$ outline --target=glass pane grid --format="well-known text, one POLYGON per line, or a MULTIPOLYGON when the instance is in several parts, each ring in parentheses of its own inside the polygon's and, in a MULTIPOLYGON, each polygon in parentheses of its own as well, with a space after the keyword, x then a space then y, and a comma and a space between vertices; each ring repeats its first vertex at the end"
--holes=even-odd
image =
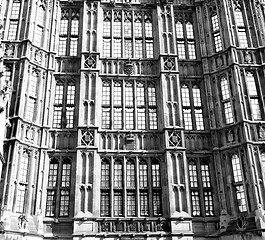
POLYGON ((61 19, 60 26, 60 35, 67 35, 68 27, 68 19, 61 19))
POLYGON ((109 129, 110 127, 110 109, 104 109, 103 107, 102 112, 102 128, 109 129))
POLYGON ((246 30, 245 28, 241 28, 237 30, 239 31, 238 32, 239 46, 242 47, 248 47, 248 43, 247 39, 246 30))
POLYGON ((10 18, 13 19, 17 19, 19 18, 20 8, 20 3, 21 5, 20 1, 15 1, 17 0, 13 1, 12 6, 11 14, 10 18))
POLYGON ((182 105, 186 107, 190 107, 190 101, 189 90, 187 86, 188 85, 183 85, 181 88, 181 89, 182 105))
POLYGON ((190 22, 187 22, 186 25, 187 38, 190 39, 194 39, 193 26, 190 22))
POLYGON ((201 169, 202 181, 202 186, 206 188, 212 187, 211 186, 210 177, 209 166, 207 165, 201 165, 201 169))
POLYGON ((53 116, 53 128, 61 128, 62 112, 62 107, 54 107, 53 116))
POLYGON ((236 189, 236 196, 238 204, 239 212, 246 212, 247 210, 246 198, 243 185, 239 185, 241 186, 237 186, 236 189))
POLYGON ((215 15, 212 15, 211 19, 213 32, 214 31, 218 31, 219 29, 219 25, 218 18, 217 14, 213 14, 215 15))
POLYGON ((160 187, 160 168, 159 164, 152 164, 152 187, 160 187))
POLYGON ((226 78, 222 78, 220 84, 221 82, 221 87, 222 99, 225 100, 229 99, 230 98, 230 94, 229 89, 228 80, 226 78))
POLYGON ((58 163, 50 163, 49 171, 48 182, 48 187, 56 187, 57 183, 58 171, 58 163))
POLYGON ((61 190, 60 193, 60 208, 59 215, 62 216, 68 216, 69 214, 69 208, 70 198, 70 194, 69 190, 61 190))
POLYGON ((145 109, 138 109, 137 112, 137 125, 138 129, 146 129, 146 125, 145 120, 146 119, 145 116, 145 109))
POLYGON ((157 129, 157 110, 155 109, 151 109, 147 110, 149 111, 149 129, 157 129))
POLYGON ((136 216, 136 198, 135 194, 131 193, 130 192, 127 196, 127 216, 136 216))
POLYGON ((198 187, 198 181, 197 170, 197 166, 194 164, 189 164, 189 176, 190 186, 191 188, 196 187, 198 187))
POLYGON ((176 25, 176 35, 179 40, 179 38, 183 39, 184 38, 184 34, 183 25, 181 22, 177 22, 176 25))
POLYGON ((184 125, 185 130, 192 130, 193 126, 192 128, 192 120, 191 113, 191 109, 183 109, 184 125))
POLYGON ((74 107, 66 107, 66 128, 73 128, 74 126, 74 107))
POLYGON ((192 191, 191 194, 192 210, 192 215, 195 216, 200 216, 201 214, 200 205, 199 192, 197 191, 192 191))
POLYGON ((240 163, 240 159, 239 159, 238 155, 233 155, 232 158, 232 165, 234 180, 234 182, 242 182, 243 178, 242 176, 242 172, 240 163))
POLYGON ((70 41, 70 54, 69 52, 70 56, 77 56, 78 44, 78 38, 71 38, 70 41))
POLYGON ((73 19, 71 22, 71 33, 72 37, 73 35, 77 36, 79 32, 79 20, 77 19, 73 19))
POLYGON ((55 207, 56 191, 54 190, 49 190, 48 188, 47 192, 46 207, 46 216, 51 217, 55 215, 55 207))
POLYGON ((233 116, 231 104, 230 102, 226 102, 228 103, 224 103, 224 107, 225 117, 226 124, 230 124, 233 123, 233 116))
POLYGON ((16 201, 16 212, 20 213, 24 213, 24 206, 25 200, 26 190, 24 185, 19 185, 18 187, 16 201))
POLYGON ((26 183, 27 181, 28 166, 29 160, 29 156, 27 155, 23 155, 20 162, 19 176, 18 180, 20 181, 18 182, 26 183))
POLYGON ((18 21, 10 21, 8 33, 8 37, 7 38, 12 41, 12 40, 16 40, 17 31, 18 27, 18 21))
POLYGON ((213 201, 212 192, 208 191, 204 191, 204 197, 203 195, 204 199, 205 213, 206 216, 213 216, 214 214, 213 201))
POLYGON ((62 174, 61 187, 70 187, 70 183, 71 171, 71 164, 69 163, 63 163, 62 168, 62 174))
POLYGON ((261 111, 259 103, 259 99, 257 98, 253 98, 251 99, 250 100, 251 108, 252 112, 252 116, 254 120, 259 120, 263 119, 261 117, 261 111))
POLYGON ((126 129, 134 129, 134 110, 132 109, 126 109, 125 112, 125 120, 126 124, 125 125, 126 129))
POLYGON ((75 85, 68 85, 67 88, 67 97, 66 95, 67 100, 66 103, 70 105, 74 104, 75 96, 75 85))
POLYGON ((184 41, 177 41, 178 58, 181 59, 186 59, 185 46, 184 41))
POLYGON ((215 32, 214 37, 215 51, 218 52, 223 50, 222 45, 222 43, 220 33, 216 33, 215 32))
POLYGON ((202 109, 195 109, 195 116, 196 130, 204 130, 204 120, 202 112, 202 109))

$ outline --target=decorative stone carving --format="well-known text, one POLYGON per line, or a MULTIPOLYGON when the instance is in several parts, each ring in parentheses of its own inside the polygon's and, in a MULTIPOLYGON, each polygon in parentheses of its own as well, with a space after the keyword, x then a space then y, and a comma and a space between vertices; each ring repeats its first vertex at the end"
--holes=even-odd
POLYGON ((18 226, 20 230, 25 231, 27 230, 27 225, 28 221, 25 215, 20 215, 18 218, 18 226))
POLYGON ((175 58, 164 57, 163 59, 164 61, 164 69, 167 70, 176 70, 176 67, 175 58))
POLYGON ((134 69, 133 64, 132 62, 128 60, 128 61, 125 62, 124 67, 124 72, 126 75, 130 75, 134 73, 134 69))
POLYGON ((81 145, 92 146, 94 145, 94 131, 92 130, 86 129, 88 130, 82 130, 81 145))
POLYGON ((87 68, 96 68, 96 56, 94 55, 86 55, 85 58, 84 67, 87 68))
POLYGON ((169 131, 169 137, 168 142, 169 140, 169 146, 174 147, 181 146, 182 144, 181 132, 179 131, 173 130, 175 131, 169 131))

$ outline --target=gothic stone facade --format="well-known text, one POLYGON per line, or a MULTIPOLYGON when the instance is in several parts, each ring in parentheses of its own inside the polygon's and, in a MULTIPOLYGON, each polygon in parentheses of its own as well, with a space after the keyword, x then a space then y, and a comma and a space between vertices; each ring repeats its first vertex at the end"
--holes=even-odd
POLYGON ((130 240, 192 240, 265 239, 265 170, 265 114, 264 109, 265 81, 265 20, 265 6, 262 0, 1 0, 0 7, 1 29, 4 29, 1 39, 0 70, 1 136, 5 141, 1 166, 0 201, 1 205, 0 238, 12 240, 16 239, 130 240), (9 122, 8 127, 3 126, 6 116, 9 122))

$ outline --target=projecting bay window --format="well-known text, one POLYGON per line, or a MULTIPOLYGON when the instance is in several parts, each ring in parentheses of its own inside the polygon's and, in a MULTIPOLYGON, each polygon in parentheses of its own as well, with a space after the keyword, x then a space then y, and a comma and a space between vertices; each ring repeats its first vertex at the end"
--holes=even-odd
POLYGON ((23 150, 23 153, 19 162, 18 170, 17 175, 17 186, 16 205, 16 210, 14 210, 18 213, 24 213, 27 194, 28 182, 28 175, 29 167, 31 156, 31 152, 27 151, 28 150, 23 150))
POLYGON ((157 114, 156 91, 155 83, 150 81, 116 81, 104 80, 102 83, 102 128, 105 129, 129 129, 127 130, 136 129, 142 130, 149 129, 157 129, 157 114))
POLYGON ((177 45, 178 55, 179 59, 196 59, 195 42, 194 32, 193 29, 193 24, 189 21, 178 20, 176 23, 176 29, 177 45))
POLYGON ((12 3, 10 19, 9 20, 8 34, 7 39, 13 41, 11 40, 16 40, 18 36, 17 35, 19 22, 19 18, 21 5, 21 1, 19 0, 14 0, 12 3))
POLYGON ((214 214, 213 198, 211 182, 210 177, 210 169, 209 165, 206 160, 200 159, 190 159, 189 162, 189 178, 191 195, 192 213, 193 216, 213 216, 214 214))
POLYGON ((233 154, 231 158, 232 164, 233 175, 234 183, 233 181, 234 186, 236 199, 237 201, 237 205, 239 212, 246 212, 247 210, 246 194, 245 194, 243 178, 243 173, 242 168, 241 161, 238 154, 233 154))
POLYGON ((246 30, 244 22, 243 15, 241 9, 237 6, 234 11, 235 20, 237 29, 238 38, 239 46, 242 47, 248 47, 248 42, 247 37, 246 30))
POLYGON ((62 9, 61 12, 60 30, 59 35, 59 40, 58 55, 63 56, 76 56, 78 55, 79 25, 79 18, 80 16, 79 9, 75 9, 71 8, 73 9, 62 9))
POLYGON ((50 160, 48 178, 47 188, 46 209, 46 217, 65 217, 69 216, 70 196, 71 171, 71 159, 67 157, 63 158, 53 158, 50 160))
POLYGON ((124 58, 153 58, 153 46, 154 42, 152 26, 152 14, 148 12, 128 11, 105 10, 103 14, 103 50, 102 55, 103 57, 124 58))
POLYGON ((127 217, 152 216, 161 216, 162 211, 161 206, 161 180, 159 159, 153 158, 139 158, 133 157, 129 158, 125 157, 121 157, 117 158, 113 157, 104 157, 101 161, 101 190, 100 211, 101 217, 120 217, 118 216, 127 217))
POLYGON ((222 102, 224 112, 225 122, 226 124, 230 124, 234 122, 233 111, 232 109, 231 96, 230 88, 228 80, 226 77, 222 77, 220 81, 221 90, 222 102))
POLYGON ((183 112, 184 126, 185 130, 204 130, 204 124, 202 107, 201 100, 201 96, 200 89, 198 85, 194 85, 192 86, 185 84, 184 83, 181 87, 181 91, 182 103, 183 112))
POLYGON ((58 80, 55 87, 54 112, 53 110, 53 128, 72 128, 74 127, 74 123, 75 101, 75 83, 66 81, 60 81, 58 80))
POLYGON ((251 109, 252 120, 260 120, 262 119, 261 114, 261 110, 260 106, 259 97, 257 90, 256 84, 254 76, 252 72, 246 72, 246 82, 248 95, 251 109))
POLYGON ((219 52, 223 50, 221 36, 220 31, 220 27, 219 23, 218 16, 215 12, 211 17, 212 31, 213 40, 214 44, 215 52, 219 52))

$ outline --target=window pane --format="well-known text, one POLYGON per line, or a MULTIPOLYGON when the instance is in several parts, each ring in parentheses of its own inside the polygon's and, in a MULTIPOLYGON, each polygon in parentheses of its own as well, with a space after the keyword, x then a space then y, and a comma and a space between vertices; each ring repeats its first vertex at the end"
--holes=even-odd
POLYGON ((70 187, 71 173, 71 163, 64 162, 62 166, 62 172, 61 187, 70 187))
POLYGON ((62 37, 59 38, 59 42, 58 55, 60 55, 65 56, 66 54, 66 47, 67 39, 62 37))
POLYGON ((53 190, 48 189, 47 191, 46 208, 46 216, 54 216, 55 214, 55 210, 56 196, 56 192, 57 191, 53 190))
POLYGON ((220 33, 216 33, 215 32, 214 37, 215 51, 217 52, 222 51, 223 47, 222 49, 222 43, 220 33))
POLYGON ((113 56, 116 57, 121 57, 121 39, 114 39, 114 43, 113 56))
POLYGON ((16 40, 17 31, 18 25, 18 21, 10 21, 8 33, 8 40, 16 40))
POLYGON ((125 112, 125 125, 126 129, 134 129, 134 110, 132 109, 126 109, 125 112))
POLYGON ((201 107, 201 96, 199 87, 195 85, 196 86, 193 86, 192 90, 194 105, 196 107, 201 107))
POLYGON ((19 213, 24 213, 24 205, 26 192, 25 187, 25 185, 19 185, 18 188, 17 192, 16 205, 16 212, 19 213))
POLYGON ((190 164, 189 162, 189 180, 191 189, 193 187, 198 187, 198 180, 197 171, 197 167, 195 163, 191 162, 190 164))
POLYGON ((229 99, 230 98, 230 94, 229 89, 228 80, 226 78, 222 78, 220 84, 221 82, 221 87, 222 99, 225 100, 229 99))
POLYGON ((55 90, 55 99, 54 104, 59 105, 57 104, 62 104, 63 100, 63 85, 56 85, 55 90))
POLYGON ((69 208, 70 198, 70 194, 69 190, 61 190, 60 193, 61 194, 60 199, 60 210, 59 215, 62 216, 68 216, 69 214, 69 208))
POLYGON ((157 113, 156 109, 151 109, 147 110, 149 111, 149 129, 157 129, 157 113))
POLYGON ((74 126, 74 107, 66 107, 66 128, 73 128, 74 126))
POLYGON ((218 18, 217 14, 213 14, 215 15, 212 15, 211 19, 212 23, 212 27, 213 31, 218 31, 219 29, 219 25, 218 18))
POLYGON ((139 167, 139 187, 142 188, 146 188, 148 185, 147 167, 147 164, 144 162, 140 162, 139 167))
POLYGON ((121 106, 122 104, 122 86, 120 82, 115 82, 114 85, 114 93, 113 104, 116 106, 121 106))
POLYGON ((156 92, 155 85, 151 84, 149 84, 148 87, 148 105, 151 106, 156 106, 156 92))
POLYGON ((71 35, 78 35, 79 25, 78 27, 79 23, 79 20, 77 19, 72 19, 71 24, 71 35))
POLYGON ((242 180, 242 171, 239 158, 238 155, 234 154, 232 157, 232 165, 234 180, 234 182, 242 182, 243 178, 242 180))
POLYGON ((58 169, 58 162, 51 161, 50 163, 49 170, 48 183, 48 187, 56 187, 57 185, 58 169))
POLYGON ((238 28, 238 32, 239 46, 242 47, 248 47, 248 44, 246 32, 245 28, 240 28, 239 30, 238 28))
POLYGON ((189 40, 188 45, 188 49, 189 59, 196 59, 195 44, 194 42, 190 42, 189 40))
POLYGON ((177 38, 184 38, 184 35, 183 26, 181 22, 177 22, 176 25, 176 32, 177 38))
POLYGON ((132 35, 132 26, 130 21, 126 21, 125 23, 124 21, 124 36, 127 37, 131 37, 132 35))
POLYGON ((159 164, 152 164, 152 187, 160 187, 160 168, 159 164))
POLYGON ((202 164, 201 167, 202 182, 202 186, 205 187, 211 187, 210 179, 209 166, 204 164, 202 164))
POLYGON ((202 111, 202 109, 195 109, 195 116, 196 130, 204 130, 204 121, 202 111))
POLYGON ((185 46, 184 41, 177 41, 178 58, 181 59, 186 59, 185 48, 185 46))
POLYGON ((77 55, 78 43, 78 38, 71 38, 70 41, 70 56, 75 56, 77 55))
POLYGON ((252 73, 251 72, 247 72, 246 75, 246 79, 248 94, 251 96, 258 96, 256 86, 255 79, 252 73))
POLYGON ((67 98, 66 104, 72 105, 73 103, 74 105, 75 97, 75 85, 68 85, 67 88, 67 93, 66 100, 67 98))
POLYGON ((116 20, 113 24, 114 31, 113 32, 114 37, 121 37, 121 22, 117 21, 116 20))
POLYGON ((198 191, 192 191, 191 194, 192 210, 192 215, 195 216, 199 216, 201 215, 200 208, 200 204, 199 195, 198 191))
POLYGON ((121 193, 117 192, 119 193, 114 193, 114 216, 122 216, 123 212, 123 200, 122 193, 121 193))
POLYGON ((33 121, 34 110, 35 106, 35 99, 31 98, 29 98, 28 101, 27 105, 26 118, 28 121, 33 121))
POLYGON ((143 192, 141 193, 140 194, 140 215, 143 216, 147 216, 149 215, 148 202, 148 193, 144 192, 143 192))
POLYGON ((61 128, 62 111, 62 107, 54 107, 53 116, 53 128, 61 128))
POLYGON ((242 27, 244 27, 244 22, 243 15, 240 9, 236 8, 238 9, 235 9, 235 19, 237 26, 242 27))
POLYGON ((125 40, 124 43, 124 47, 125 57, 128 58, 132 58, 132 40, 125 40))
POLYGON ((135 171, 135 166, 134 162, 130 162, 132 161, 126 163, 128 164, 126 165, 127 169, 126 170, 127 178, 126 180, 128 189, 129 188, 134 188, 136 186, 135 171))
POLYGON ((135 40, 135 58, 142 58, 143 56, 143 45, 142 47, 143 43, 142 40, 135 40))
POLYGON ((37 79, 38 81, 37 76, 37 75, 34 71, 34 73, 32 73, 30 80, 28 92, 29 95, 34 97, 36 96, 37 84, 37 79))
POLYGON ((122 129, 122 109, 120 108, 115 108, 114 111, 114 115, 113 122, 114 120, 113 127, 115 129, 122 129))
POLYGON ((145 22, 145 33, 146 37, 152 37, 153 36, 152 31, 152 23, 150 22, 145 22))
POLYGON ((19 18, 20 8, 20 1, 13 1, 12 6, 11 14, 10 18, 13 19, 17 19, 19 18))
POLYGON ((110 127, 110 109, 102 109, 102 128, 109 129, 110 127))
POLYGON ((106 57, 110 57, 111 53, 110 55, 111 47, 110 41, 112 40, 108 39, 103 39, 103 56, 106 57))
POLYGON ((41 46, 43 39, 43 27, 41 26, 37 26, 36 29, 35 35, 34 37, 35 43, 37 46, 41 46))
POLYGON ((205 211, 205 215, 208 216, 213 216, 214 214, 213 209, 214 211, 213 206, 213 201, 212 192, 208 191, 205 191, 204 194, 204 199, 205 211))
POLYGON ((137 125, 138 129, 146 129, 145 118, 145 109, 138 109, 137 112, 137 125))
POLYGON ((110 37, 111 35, 111 22, 108 20, 104 20, 103 25, 103 36, 105 36, 110 37))
POLYGON ((22 158, 21 158, 19 171, 18 180, 20 182, 26 183, 27 182, 27 178, 28 166, 29 158, 28 154, 23 154, 22 158))
POLYGON ((186 24, 187 38, 190 39, 194 39, 193 26, 190 22, 187 22, 186 24))
POLYGON ((101 195, 101 199, 100 204, 101 202, 100 215, 103 216, 110 216, 110 197, 108 193, 102 193, 101 195))
POLYGON ((154 216, 161 215, 161 198, 160 193, 158 193, 154 192, 153 195, 153 212, 154 216))
POLYGON ((149 58, 153 58, 153 40, 146 40, 146 57, 149 58))
POLYGON ((192 120, 191 113, 191 109, 183 109, 184 120, 184 124, 185 130, 192 130, 192 120))
POLYGON ((61 19, 60 26, 60 35, 67 35, 68 27, 68 19, 61 19))
POLYGON ((238 204, 239 212, 246 212, 247 210, 246 198, 244 190, 244 188, 241 184, 241 186, 237 186, 236 189, 236 196, 238 204))
POLYGON ((255 98, 257 99, 250 99, 251 108, 252 112, 252 116, 254 120, 261 120, 261 110, 259 104, 259 99, 255 98))
POLYGON ((109 162, 107 162, 103 161, 101 164, 101 187, 105 188, 109 188, 110 186, 110 166, 109 162))
POLYGON ((136 198, 134 194, 132 193, 128 193, 127 198, 127 216, 136 216, 136 198))
POLYGON ((134 28, 135 26, 134 31, 135 37, 142 37, 143 36, 142 33, 142 23, 139 21, 138 21, 134 23, 134 28))
POLYGON ((145 106, 144 89, 144 84, 139 82, 137 82, 136 97, 137 106, 145 106))
POLYGON ((116 161, 114 164, 114 187, 119 188, 120 188, 124 185, 122 184, 123 182, 123 178, 122 165, 121 163, 116 161))
POLYGON ((110 86, 109 82, 103 82, 102 91, 102 105, 110 105, 110 86))
POLYGON ((226 124, 234 123, 233 122, 233 117, 231 103, 229 102, 225 103, 224 104, 224 108, 225 116, 226 124))
POLYGON ((189 107, 190 105, 190 101, 189 90, 187 85, 183 85, 181 88, 181 89, 182 105, 186 107, 189 107))

